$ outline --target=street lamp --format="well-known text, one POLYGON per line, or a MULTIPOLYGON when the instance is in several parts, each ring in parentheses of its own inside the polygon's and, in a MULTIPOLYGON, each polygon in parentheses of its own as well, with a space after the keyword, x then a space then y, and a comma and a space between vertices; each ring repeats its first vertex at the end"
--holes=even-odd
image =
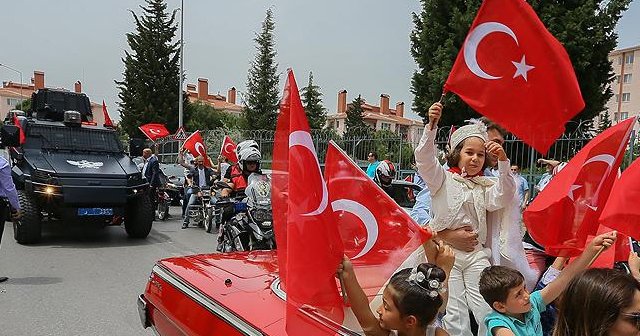
POLYGON ((184 13, 183 9, 184 5, 184 0, 181 0, 181 6, 180 11, 181 15, 180 22, 180 61, 179 84, 179 128, 183 128, 183 70, 184 48, 183 30, 184 22, 184 13))
POLYGON ((0 63, 0 66, 16 72, 20 75, 20 102, 22 105, 23 99, 23 77, 22 72, 5 64, 0 63))

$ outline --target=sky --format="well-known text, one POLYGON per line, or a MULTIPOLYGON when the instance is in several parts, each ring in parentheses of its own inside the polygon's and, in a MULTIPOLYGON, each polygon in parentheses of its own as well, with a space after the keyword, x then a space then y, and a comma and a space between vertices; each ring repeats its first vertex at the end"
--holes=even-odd
MULTIPOLYGON (((409 34, 412 28, 411 13, 420 11, 420 2, 416 0, 324 0, 320 1, 290 0, 261 1, 257 0, 218 1, 204 0, 184 0, 184 27, 186 83, 196 83, 199 77, 209 78, 209 93, 226 95, 229 88, 236 87, 241 95, 246 89, 247 72, 255 52, 254 36, 259 31, 267 9, 273 9, 276 26, 275 33, 277 57, 280 72, 280 92, 284 84, 286 68, 294 70, 299 87, 306 86, 310 70, 323 95, 323 102, 329 113, 335 113, 338 92, 346 88, 349 102, 361 94, 366 101, 378 106, 380 94, 390 94, 390 106, 401 100, 410 106, 414 96, 410 93, 411 76, 416 66, 410 54, 409 34)), ((45 86, 73 89, 73 83, 80 80, 85 93, 95 102, 105 101, 112 117, 119 119, 117 111, 118 91, 113 80, 121 80, 124 67, 121 59, 128 48, 125 34, 135 30, 131 10, 139 14, 142 0, 30 0, 4 2, 0 13, 1 31, 0 62, 22 72, 24 82, 29 82, 34 70, 45 71, 45 86)), ((640 45, 640 0, 634 0, 618 24, 619 48, 640 45)), ((20 75, 0 66, 0 80, 20 82, 20 75)), ((167 0, 169 10, 180 8, 180 0, 167 0)), ((417 115, 409 111, 408 116, 418 119, 417 115)))

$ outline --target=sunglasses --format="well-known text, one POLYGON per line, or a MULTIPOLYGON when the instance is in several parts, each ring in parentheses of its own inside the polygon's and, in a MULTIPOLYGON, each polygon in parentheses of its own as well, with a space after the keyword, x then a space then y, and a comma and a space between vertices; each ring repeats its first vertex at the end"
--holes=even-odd
POLYGON ((633 324, 636 328, 636 329, 640 330, 640 312, 634 312, 632 313, 620 313, 620 314, 624 319, 633 324))

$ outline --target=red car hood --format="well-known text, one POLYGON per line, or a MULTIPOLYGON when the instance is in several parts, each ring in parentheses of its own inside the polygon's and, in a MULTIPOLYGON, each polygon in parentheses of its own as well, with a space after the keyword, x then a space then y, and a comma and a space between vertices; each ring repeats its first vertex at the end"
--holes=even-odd
POLYGON ((171 258, 159 260, 158 265, 173 274, 186 285, 214 300, 250 324, 263 331, 270 330, 266 333, 272 335, 285 335, 284 328, 285 304, 284 299, 275 294, 271 287, 278 278, 278 269, 276 251, 253 251, 216 254, 205 254, 171 258))

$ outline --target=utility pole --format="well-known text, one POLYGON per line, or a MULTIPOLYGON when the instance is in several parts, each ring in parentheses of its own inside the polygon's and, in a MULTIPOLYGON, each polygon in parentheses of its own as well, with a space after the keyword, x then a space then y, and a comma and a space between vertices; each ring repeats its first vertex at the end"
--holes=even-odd
POLYGON ((179 128, 183 128, 183 76, 183 70, 184 48, 184 37, 183 33, 184 23, 184 0, 181 0, 181 7, 180 11, 181 15, 180 24, 181 25, 180 30, 180 60, 179 83, 179 128))

